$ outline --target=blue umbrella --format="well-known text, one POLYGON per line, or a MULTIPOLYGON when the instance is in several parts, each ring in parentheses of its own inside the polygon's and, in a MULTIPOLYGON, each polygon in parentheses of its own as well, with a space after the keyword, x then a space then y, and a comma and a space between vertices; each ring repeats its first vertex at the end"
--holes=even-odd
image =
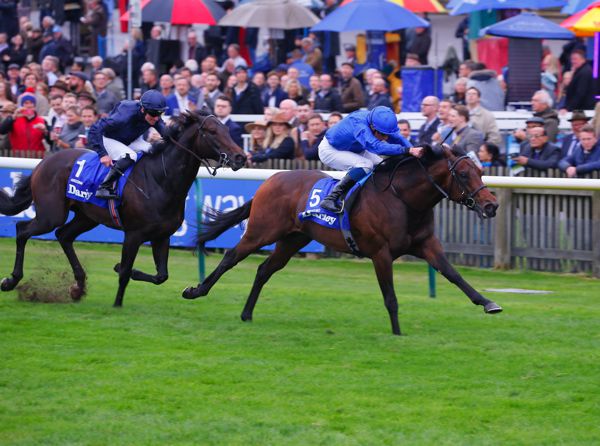
POLYGON ((597 0, 568 0, 568 4, 562 8, 561 13, 571 15, 583 10, 597 0))
POLYGON ((488 34, 503 37, 520 38, 543 39, 560 39, 569 40, 574 37, 574 33, 549 20, 539 17, 536 13, 525 12, 518 15, 494 24, 482 29, 479 34, 483 35, 488 34))
POLYGON ((429 27, 429 23, 408 10, 397 4, 386 0, 354 0, 349 4, 339 7, 327 16, 310 30, 315 31, 333 31, 337 32, 362 30, 373 31, 390 31, 403 28, 422 27, 429 27))
POLYGON ((461 0, 457 2, 452 2, 456 4, 456 5, 449 15, 456 15, 469 13, 482 10, 505 9, 539 9, 566 6, 567 0, 461 0))

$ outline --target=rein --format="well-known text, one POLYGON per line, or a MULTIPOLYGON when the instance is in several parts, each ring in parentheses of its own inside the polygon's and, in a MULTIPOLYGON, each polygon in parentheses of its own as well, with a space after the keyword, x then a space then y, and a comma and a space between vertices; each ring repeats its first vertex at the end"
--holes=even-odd
POLYGON ((213 136, 202 131, 204 126, 204 125, 208 118, 215 118, 217 117, 211 114, 204 117, 204 118, 199 125, 198 130, 202 139, 209 139, 210 147, 219 157, 218 165, 216 167, 212 167, 207 160, 201 157, 169 135, 169 138, 174 145, 180 149, 184 150, 198 160, 209 172, 211 176, 215 176, 219 168, 227 166, 230 162, 228 155, 219 151, 216 144, 213 136))

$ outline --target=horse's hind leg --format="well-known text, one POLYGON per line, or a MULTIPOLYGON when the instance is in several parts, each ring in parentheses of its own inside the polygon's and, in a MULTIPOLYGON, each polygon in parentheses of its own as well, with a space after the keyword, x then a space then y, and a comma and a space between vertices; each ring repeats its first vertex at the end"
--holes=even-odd
POLYGON ((71 265, 76 283, 70 287, 70 295, 73 300, 79 300, 85 294, 86 282, 86 274, 73 248, 73 242, 79 235, 92 229, 99 224, 79 211, 70 222, 56 230, 55 234, 61 246, 71 265))
POLYGON ((23 270, 25 247, 27 242, 30 237, 47 233, 64 222, 67 216, 54 216, 54 218, 38 218, 42 211, 38 207, 38 216, 31 220, 18 222, 16 225, 16 256, 13 271, 10 277, 4 278, 0 285, 1 291, 8 291, 13 290, 23 277, 23 270))
POLYGON ((247 232, 237 246, 227 252, 215 270, 211 274, 207 276, 203 282, 196 287, 188 287, 183 291, 182 296, 187 299, 193 299, 207 295, 210 290, 223 274, 232 268, 238 263, 244 259, 250 254, 259 248, 273 242, 269 241, 258 240, 249 237, 247 232))
POLYGON ((272 254, 259 266, 257 272, 252 288, 241 315, 242 321, 251 321, 253 316, 253 311, 261 291, 263 287, 273 274, 284 267, 288 262, 291 257, 312 240, 303 233, 292 233, 276 243, 276 247, 272 254))
MULTIPOLYGON (((159 240, 153 240, 151 244, 152 246, 153 255, 157 271, 157 275, 151 275, 135 269, 132 269, 131 276, 131 280, 148 282, 159 285, 166 281, 168 278, 168 264, 169 246, 170 239, 167 237, 159 240)), ((120 263, 117 263, 114 268, 115 272, 120 273, 120 263)))
POLYGON ((502 311, 502 308, 494 302, 489 300, 484 297, 465 281, 463 277, 455 270, 446 257, 440 242, 436 237, 432 236, 424 241, 414 252, 415 255, 424 259, 434 268, 440 272, 447 280, 454 284, 464 292, 474 304, 483 306, 486 313, 498 313, 502 311))

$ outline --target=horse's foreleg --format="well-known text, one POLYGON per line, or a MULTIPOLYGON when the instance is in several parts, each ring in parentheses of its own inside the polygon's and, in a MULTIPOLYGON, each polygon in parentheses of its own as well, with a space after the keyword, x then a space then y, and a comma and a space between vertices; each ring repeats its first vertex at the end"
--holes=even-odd
POLYGON ((142 237, 137 234, 134 234, 126 232, 124 242, 123 241, 122 254, 119 272, 119 286, 113 307, 121 307, 123 303, 123 299, 124 293, 131 276, 133 264, 137 255, 140 246, 143 241, 142 237))
POLYGON ((251 321, 253 316, 253 311, 261 291, 263 287, 273 274, 284 267, 292 256, 310 242, 311 238, 301 233, 293 233, 278 242, 274 251, 258 268, 257 273, 252 288, 241 315, 242 321, 251 321))
POLYGON ((401 335, 401 332, 398 317, 398 305, 393 283, 393 267, 392 269, 393 260, 387 248, 384 248, 371 258, 374 266, 379 285, 384 299, 384 303, 389 315, 392 327, 392 331, 394 335, 401 335))
POLYGON ((8 291, 13 290, 23 277, 23 270, 25 247, 27 242, 30 237, 47 233, 64 221, 64 220, 55 223, 49 219, 38 219, 37 217, 29 221, 21 221, 16 224, 16 254, 14 266, 11 276, 3 279, 0 285, 1 291, 8 291))
POLYGON ((439 241, 435 236, 431 236, 413 251, 414 255, 424 259, 434 268, 440 272, 445 278, 462 290, 465 294, 474 304, 483 306, 486 313, 497 313, 503 311, 500 306, 484 297, 471 286, 464 279, 453 267, 448 260, 439 241))
MULTIPOLYGON (((131 279, 137 281, 143 281, 159 285, 165 282, 168 278, 168 266, 169 243, 170 240, 168 236, 167 238, 152 241, 152 247, 153 255, 157 271, 157 275, 151 275, 135 269, 132 269, 131 275, 131 279)), ((121 264, 117 263, 114 268, 115 272, 120 273, 121 264)))
POLYGON ((55 234, 71 265, 76 283, 70 287, 70 295, 73 300, 79 300, 85 294, 86 276, 85 272, 73 248, 73 242, 79 235, 92 229, 99 224, 81 213, 76 213, 74 218, 70 222, 56 230, 55 234))

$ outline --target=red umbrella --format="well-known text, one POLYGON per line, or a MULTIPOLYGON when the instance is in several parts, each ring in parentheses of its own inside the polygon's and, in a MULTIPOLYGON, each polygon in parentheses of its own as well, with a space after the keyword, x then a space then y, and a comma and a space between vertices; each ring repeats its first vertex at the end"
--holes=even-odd
MULTIPOLYGON (((173 25, 186 25, 199 24, 216 25, 219 19, 225 15, 225 11, 213 0, 142 0, 141 5, 143 22, 167 22, 173 25)), ((129 19, 129 11, 121 16, 120 20, 127 22, 129 19)))
MULTIPOLYGON (((442 6, 438 0, 388 0, 401 6, 413 12, 422 12, 441 13, 446 12, 445 8, 442 6)), ((344 0, 341 4, 341 6, 345 5, 349 3, 354 0, 344 0)))

